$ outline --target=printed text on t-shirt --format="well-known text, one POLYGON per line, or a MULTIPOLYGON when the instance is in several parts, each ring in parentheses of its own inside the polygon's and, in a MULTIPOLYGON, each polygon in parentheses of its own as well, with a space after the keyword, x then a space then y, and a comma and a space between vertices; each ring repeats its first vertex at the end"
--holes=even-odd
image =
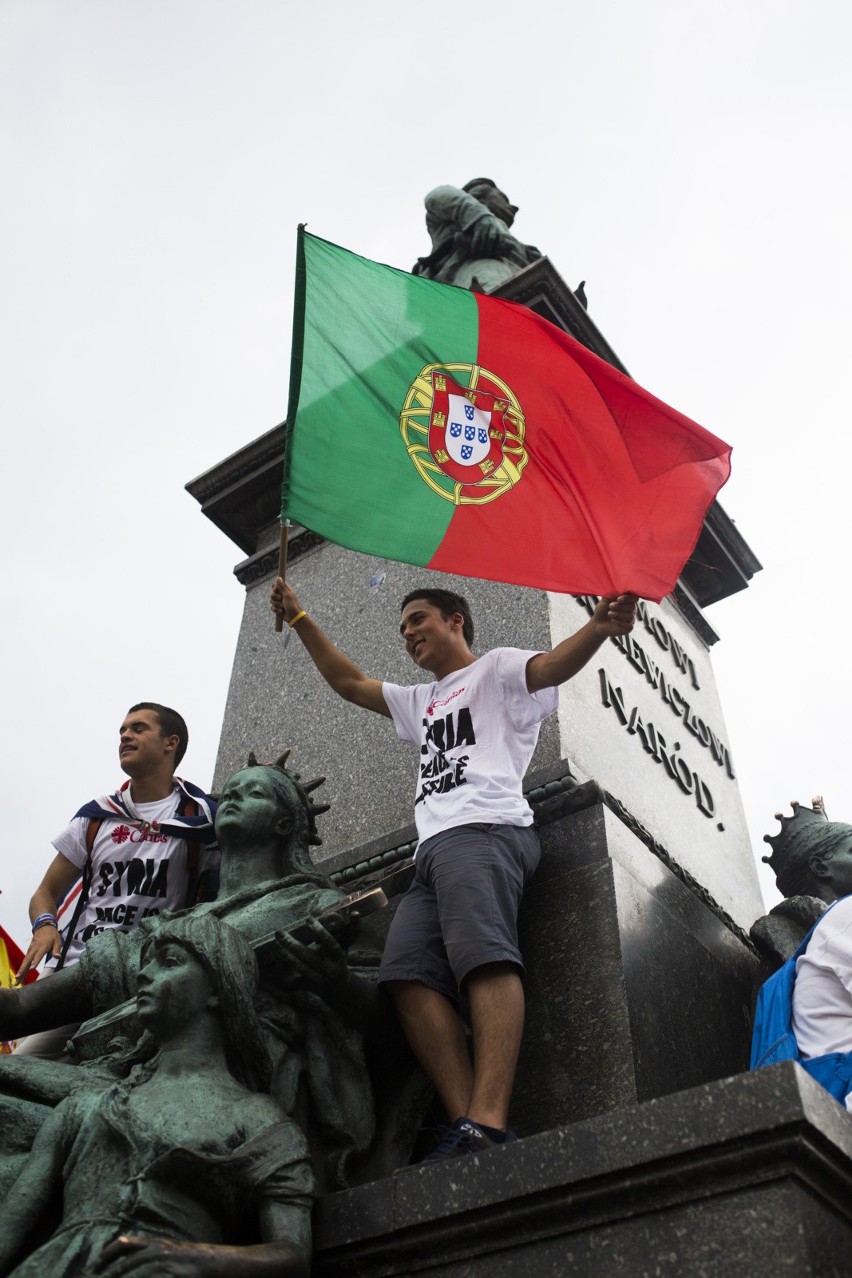
POLYGON ((415 807, 431 795, 446 793, 467 782, 464 773, 469 761, 468 754, 448 758, 446 752, 465 746, 476 745, 476 737, 469 708, 461 707, 456 716, 451 712, 442 718, 423 719, 424 743, 421 748, 420 782, 420 787, 415 802, 415 807))
POLYGON ((128 895, 132 894, 149 897, 166 897, 168 893, 169 860, 156 861, 152 859, 133 858, 128 862, 117 860, 113 863, 105 862, 97 869, 100 881, 94 895, 101 898, 111 889, 114 896, 128 895))
POLYGON ((434 700, 429 703, 426 708, 426 712, 429 717, 433 716, 436 709, 444 706, 448 704, 465 691, 464 687, 458 689, 442 700, 434 700))
POLYGON ((110 836, 113 842, 121 844, 127 841, 134 843, 148 842, 157 843, 166 843, 169 836, 152 829, 148 826, 132 828, 120 823, 113 831, 110 836))

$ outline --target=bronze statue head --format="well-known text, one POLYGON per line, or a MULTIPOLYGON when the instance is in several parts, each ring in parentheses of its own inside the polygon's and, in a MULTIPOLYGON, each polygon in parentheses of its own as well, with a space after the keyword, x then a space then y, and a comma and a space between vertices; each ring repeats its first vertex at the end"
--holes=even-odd
POLYGON ((504 192, 490 178, 480 177, 467 182, 462 189, 476 198, 483 204, 508 227, 512 226, 518 207, 511 204, 504 192))
POLYGON ((852 825, 829 821, 821 802, 814 800, 814 809, 792 802, 793 816, 789 817, 775 813, 783 828, 776 836, 765 835, 763 840, 772 846, 772 853, 762 858, 775 872, 778 889, 787 897, 808 895, 831 901, 852 892, 852 825))
MULTIPOLYGON (((230 1072, 245 1086, 253 1090, 267 1090, 271 1074, 271 1064, 254 1007, 254 999, 258 983, 258 967, 253 950, 243 935, 212 914, 189 913, 164 923, 151 933, 142 948, 140 968, 144 968, 151 955, 175 945, 189 952, 208 975, 218 999, 218 1010, 221 1020, 224 1051, 230 1072)), ((145 1034, 149 1041, 140 1055, 150 1058, 153 1048, 150 1035, 145 1034)))

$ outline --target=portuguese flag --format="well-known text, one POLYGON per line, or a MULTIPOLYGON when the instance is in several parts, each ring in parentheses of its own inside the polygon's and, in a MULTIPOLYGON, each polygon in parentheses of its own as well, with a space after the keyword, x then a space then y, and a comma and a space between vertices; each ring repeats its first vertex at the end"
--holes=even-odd
POLYGON ((656 602, 671 591, 699 536, 707 509, 730 473, 730 446, 666 405, 550 323, 524 306, 416 277, 358 256, 300 229, 282 515, 347 548, 438 570, 574 594, 618 595, 629 591, 656 602))

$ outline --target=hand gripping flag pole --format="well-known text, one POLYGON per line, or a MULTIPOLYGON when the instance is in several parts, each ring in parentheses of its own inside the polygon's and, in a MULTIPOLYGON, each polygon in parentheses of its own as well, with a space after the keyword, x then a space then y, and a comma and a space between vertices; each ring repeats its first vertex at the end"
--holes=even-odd
MULTIPOLYGON (((286 574, 288 547, 288 536, 290 524, 290 519, 281 520, 280 535, 278 574, 284 581, 286 578, 286 574)), ((275 632, 283 632, 284 617, 283 613, 276 613, 275 618, 275 632)))
MULTIPOLYGON (((292 521, 284 512, 284 491, 282 486, 282 501, 278 574, 282 580, 286 580, 289 529, 292 521)), ((301 342, 294 340, 293 355, 290 378, 290 396, 288 406, 287 421, 294 417, 297 397, 293 390, 298 384, 301 371, 301 342)), ((297 337, 304 313, 304 267, 297 264, 297 269, 295 286, 296 296, 295 308, 296 324, 294 331, 297 337)), ((275 632, 283 632, 284 617, 283 613, 276 613, 275 622, 275 632)), ((298 227, 298 239, 300 244, 307 223, 300 223, 298 227)), ((286 485, 288 446, 285 442, 284 483, 286 485)))

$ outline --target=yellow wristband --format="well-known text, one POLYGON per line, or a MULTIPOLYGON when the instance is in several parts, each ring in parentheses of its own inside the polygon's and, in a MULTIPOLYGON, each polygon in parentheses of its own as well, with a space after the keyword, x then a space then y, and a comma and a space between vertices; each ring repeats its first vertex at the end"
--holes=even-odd
POLYGON ((295 627, 300 620, 304 618, 307 614, 306 610, 303 609, 295 615, 293 619, 288 622, 289 629, 295 627))

